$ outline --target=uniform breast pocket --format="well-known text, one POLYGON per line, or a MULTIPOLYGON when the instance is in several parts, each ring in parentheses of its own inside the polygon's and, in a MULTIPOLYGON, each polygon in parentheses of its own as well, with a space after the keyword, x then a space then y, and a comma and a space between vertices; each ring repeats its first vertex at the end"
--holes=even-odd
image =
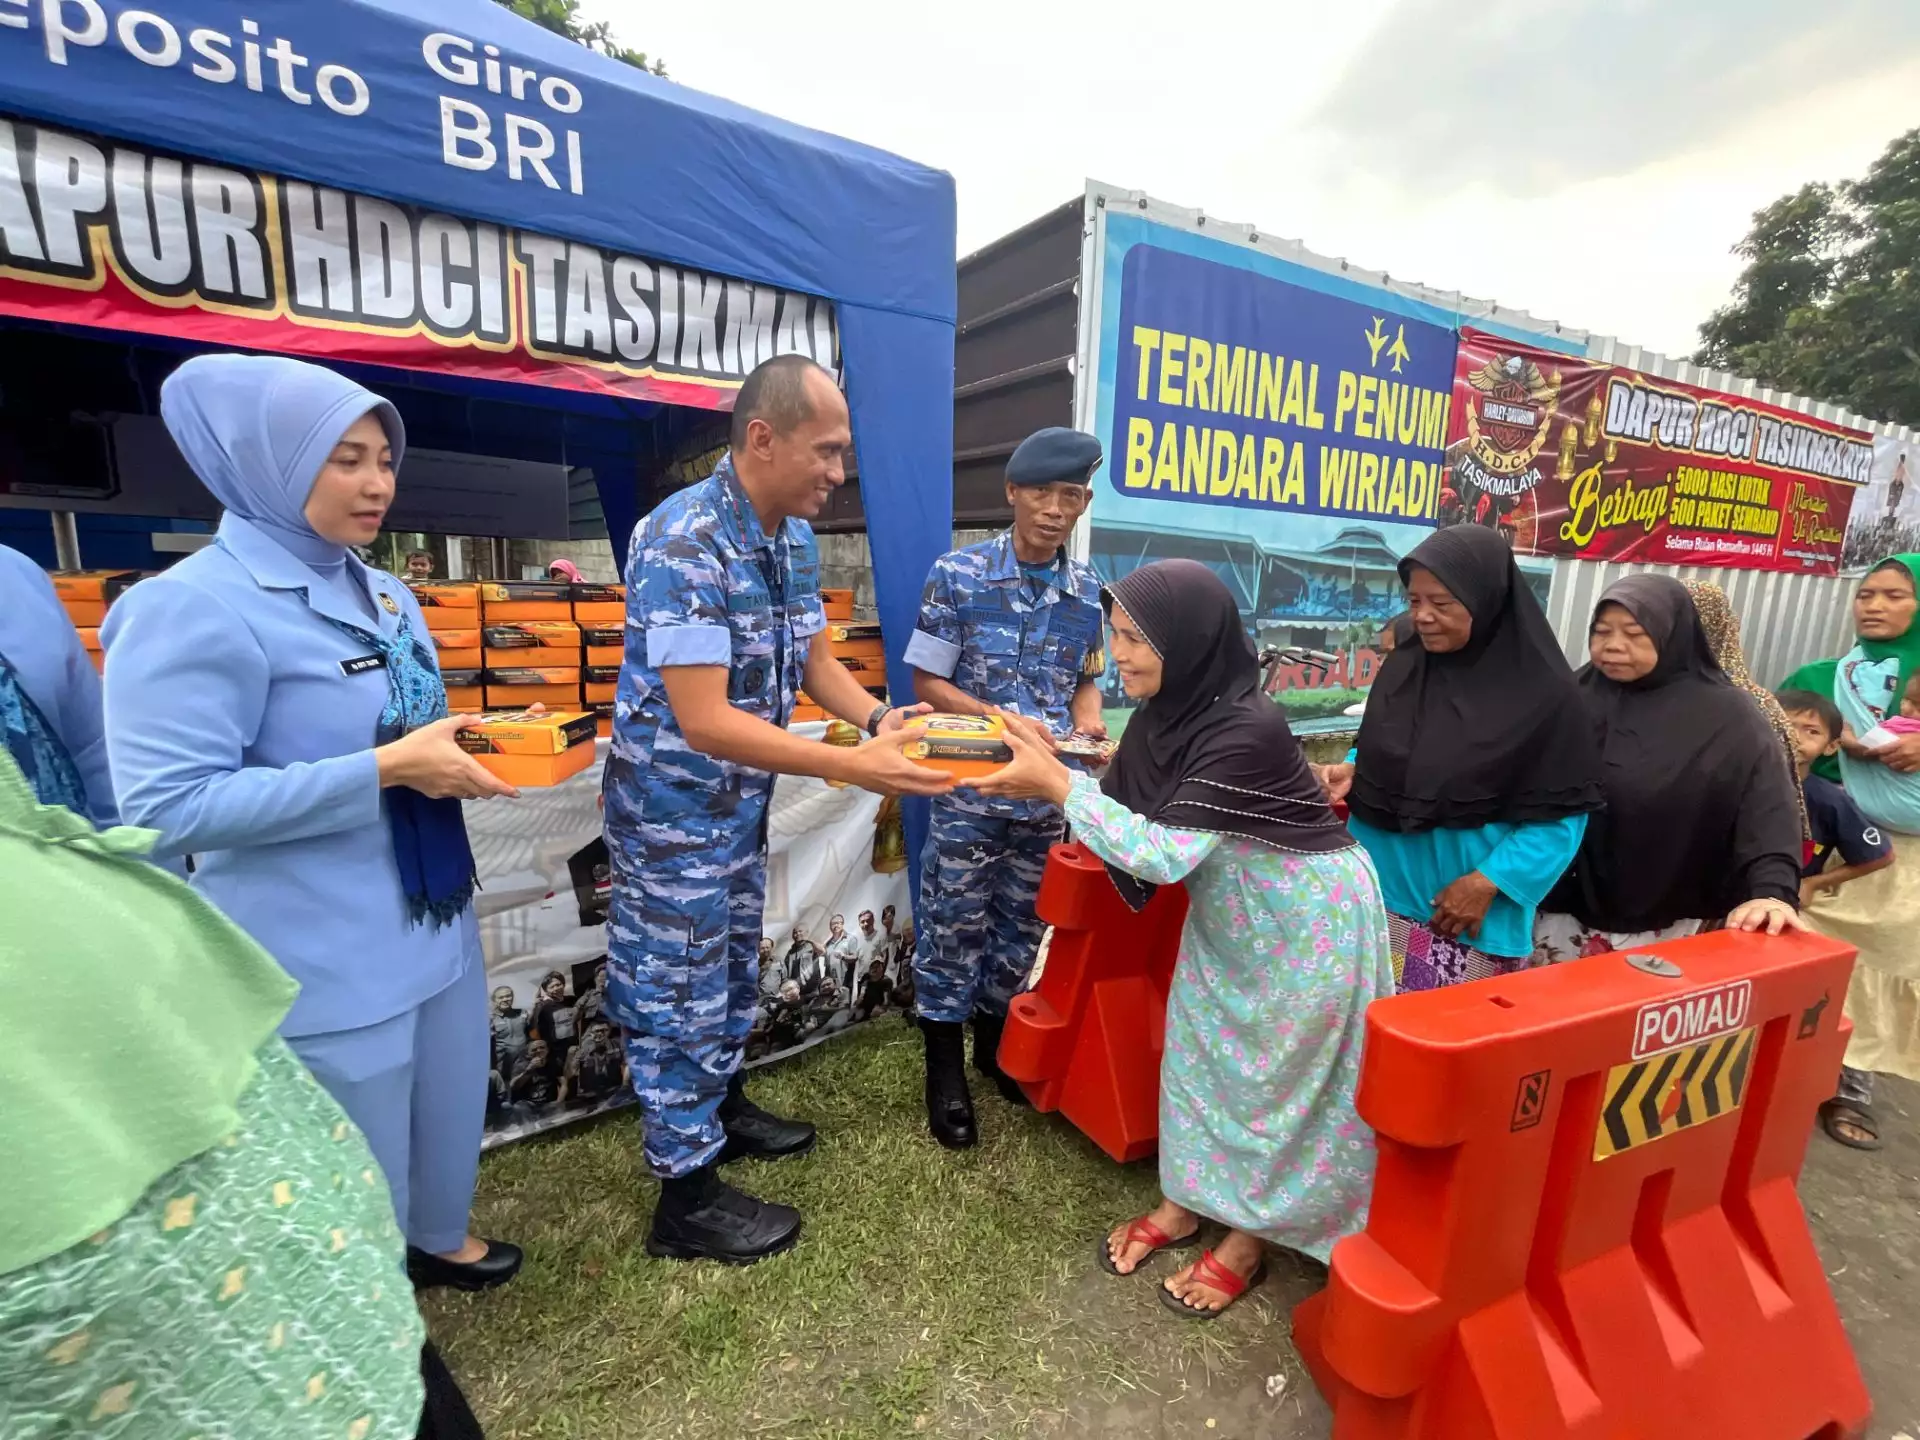
POLYGON ((981 699, 993 699, 994 693, 1014 684, 1019 672, 1022 638, 1020 628, 1015 625, 991 625, 969 630, 966 649, 972 671, 970 688, 981 699))

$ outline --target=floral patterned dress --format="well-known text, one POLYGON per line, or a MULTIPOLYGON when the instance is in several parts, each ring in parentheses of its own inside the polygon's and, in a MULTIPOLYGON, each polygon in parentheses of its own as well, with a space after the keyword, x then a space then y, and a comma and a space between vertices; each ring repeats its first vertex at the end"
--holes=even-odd
POLYGON ((423 1324, 402 1266, 403 1247, 386 1185, 360 1132, 277 1037, 258 1052, 256 1077, 238 1102, 240 1126, 231 1138, 162 1176, 123 1218, 77 1246, 0 1278, 0 1436, 15 1440, 86 1436, 104 1440, 413 1440, 421 1417, 423 1324))
POLYGON ((1373 863, 1359 846, 1328 854, 1292 854, 1221 835, 1181 831, 1154 824, 1102 794, 1094 780, 1075 779, 1065 808, 1077 840, 1100 858, 1154 884, 1186 883, 1190 904, 1169 997, 1161 1084, 1160 1171, 1164 1196, 1186 1209, 1325 1261, 1337 1239, 1364 1227, 1375 1163, 1374 1136, 1355 1111, 1366 1005, 1395 990, 1386 915, 1373 863))

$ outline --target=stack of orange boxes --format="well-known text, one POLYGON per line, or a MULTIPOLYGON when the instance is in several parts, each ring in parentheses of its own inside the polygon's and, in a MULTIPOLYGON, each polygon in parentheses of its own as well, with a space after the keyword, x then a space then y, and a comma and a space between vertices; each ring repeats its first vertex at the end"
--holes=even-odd
POLYGON ((598 735, 611 736, 615 694, 619 672, 624 656, 625 631, 623 623, 597 623, 581 620, 584 655, 584 699, 588 709, 596 716, 598 735))
POLYGON ((409 585, 437 650, 437 659, 447 691, 449 709, 452 714, 477 713, 483 708, 482 673, 482 648, 478 584, 457 582, 420 582, 409 585))
MULTIPOLYGON (((821 596, 827 624, 822 638, 829 644, 831 652, 879 702, 887 699, 884 650, 878 621, 853 621, 853 591, 846 589, 822 589, 821 596)), ((793 724, 828 719, 822 708, 803 692, 798 697, 791 719, 793 724)))
POLYGON ((584 664, 582 698, 585 708, 595 716, 599 736, 610 736, 619 671, 623 659, 627 593, 625 585, 580 583, 572 586, 572 616, 582 631, 584 664))
POLYGON ((142 571, 77 571, 54 573, 51 577, 58 598, 75 627, 96 671, 103 669, 103 656, 98 630, 111 603, 146 575, 142 571))
POLYGON ((537 703, 556 711, 577 711, 580 703, 580 635, 571 618, 570 585, 559 581, 489 582, 480 585, 485 706, 490 710, 520 710, 537 703))

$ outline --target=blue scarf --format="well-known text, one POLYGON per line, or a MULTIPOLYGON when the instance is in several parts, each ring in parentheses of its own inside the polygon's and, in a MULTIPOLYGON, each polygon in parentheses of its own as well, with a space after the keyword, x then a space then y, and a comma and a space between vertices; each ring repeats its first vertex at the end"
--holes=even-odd
POLYGON ((27 692, 4 654, 0 654, 0 736, 41 804, 63 807, 85 817, 88 813, 85 786, 68 749, 27 692))
MULTIPOLYGON (((394 852, 413 924, 429 920, 439 929, 461 917, 478 889, 475 861, 458 799, 433 798, 401 785, 383 792, 394 852)), ((413 635, 410 617, 404 614, 393 638, 336 620, 330 622, 377 651, 384 659, 389 693, 379 721, 376 743, 385 745, 449 714, 445 687, 430 657, 413 635)))

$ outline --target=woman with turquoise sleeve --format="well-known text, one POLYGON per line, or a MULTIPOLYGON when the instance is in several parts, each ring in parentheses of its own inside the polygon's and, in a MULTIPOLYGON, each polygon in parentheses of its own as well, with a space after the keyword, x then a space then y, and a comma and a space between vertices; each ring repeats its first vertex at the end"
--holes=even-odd
POLYGON ((365 1134, 387 1177, 416 1282, 478 1289, 510 1279, 521 1259, 517 1248, 467 1233, 487 1092, 490 1033, 485 978, 472 902, 476 873, 459 802, 510 791, 458 748, 431 646, 414 598, 395 577, 367 569, 350 550, 378 537, 405 444, 400 416, 388 402, 330 370, 290 359, 221 355, 189 359, 163 385, 161 414, 179 450, 225 510, 215 543, 121 597, 104 627, 107 747, 125 822, 161 833, 160 852, 194 857, 193 886, 249 932, 301 987, 280 1033, 365 1134))
POLYGON ((1426 990, 1523 969, 1532 955, 1534 912, 1578 852, 1589 814, 1601 805, 1599 752, 1570 668, 1506 543, 1488 528, 1465 525, 1438 531, 1399 565, 1418 643, 1394 649, 1374 684, 1350 763, 1327 770, 1328 793, 1348 800, 1350 829, 1378 867, 1390 918, 1396 980, 1401 991, 1426 990))
POLYGON ((1101 783, 1067 770, 1028 721, 1009 716, 1015 762, 974 784, 982 793, 1045 799, 1064 808, 1078 842, 1100 858, 1124 901, 1138 911, 1160 884, 1185 883, 1189 904, 1167 1002, 1159 1116, 1161 1205, 1102 1236, 1098 1260, 1111 1275, 1132 1275, 1161 1250, 1191 1246, 1209 1221, 1226 1228, 1222 1238, 1158 1286, 1160 1300, 1183 1318, 1212 1319, 1260 1281, 1267 1244, 1280 1244, 1325 1262, 1336 1240, 1364 1226, 1375 1161, 1374 1137, 1355 1109, 1366 1007, 1393 988, 1385 914, 1374 869, 1326 802, 1281 711, 1261 691, 1257 658, 1226 584, 1198 561, 1174 560, 1147 564, 1114 583, 1105 596, 1113 657, 1128 695, 1141 702, 1101 783))

